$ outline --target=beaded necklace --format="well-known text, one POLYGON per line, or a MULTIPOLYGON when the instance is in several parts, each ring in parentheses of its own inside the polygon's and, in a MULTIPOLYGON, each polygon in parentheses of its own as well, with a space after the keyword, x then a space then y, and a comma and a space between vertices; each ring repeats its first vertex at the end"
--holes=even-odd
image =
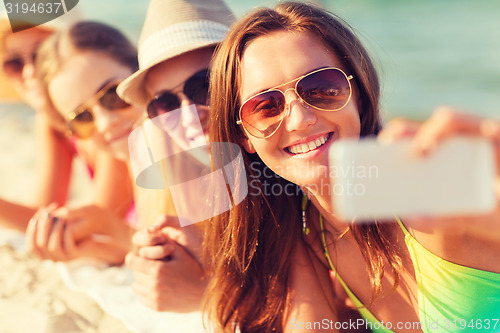
MULTIPOLYGON (((322 214, 319 214, 320 227, 321 231, 321 238, 323 247, 323 251, 326 259, 329 265, 331 270, 335 271, 332 259, 328 251, 326 240, 324 223, 323 219, 322 214)), ((310 232, 309 226, 308 228, 307 223, 306 211, 308 200, 307 196, 304 193, 302 201, 302 230, 305 235, 308 235, 310 232)), ((338 235, 337 240, 344 236, 350 229, 349 225, 345 231, 338 235)))

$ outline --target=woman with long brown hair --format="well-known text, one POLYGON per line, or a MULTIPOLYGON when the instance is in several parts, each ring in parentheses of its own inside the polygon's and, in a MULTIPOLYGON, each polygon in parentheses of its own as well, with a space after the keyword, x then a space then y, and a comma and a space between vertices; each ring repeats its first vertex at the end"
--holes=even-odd
MULTIPOLYGON (((356 331, 368 328, 378 332, 408 332, 429 331, 427 327, 414 328, 396 324, 460 317, 485 319, 495 315, 500 301, 500 265, 491 261, 473 262, 466 253, 498 253, 498 240, 466 228, 470 221, 462 217, 453 220, 460 232, 450 234, 443 219, 433 218, 434 234, 430 236, 415 224, 366 222, 353 224, 340 219, 332 208, 328 162, 328 147, 337 140, 377 135, 381 129, 379 113, 379 82, 371 59, 351 28, 331 13, 311 5, 287 2, 270 9, 256 10, 238 21, 232 28, 213 61, 210 96, 212 109, 210 141, 236 143, 243 147, 249 194, 241 204, 214 219, 206 241, 206 257, 211 260, 214 277, 210 284, 206 301, 208 312, 220 331, 262 332, 302 329, 337 331, 346 328, 340 303, 352 303, 358 308, 367 325, 355 327, 356 331), (453 261, 458 266, 441 273, 452 278, 437 283, 417 259, 425 253, 429 262, 453 261), (451 280, 479 291, 489 288, 493 295, 486 304, 476 293, 458 294, 451 280), (443 250, 444 245, 454 248, 469 237, 476 241, 464 251, 455 251, 454 256, 443 250), (448 289, 445 305, 432 297, 432 287, 448 289), (470 304, 465 311, 459 302, 470 304)), ((500 139, 500 125, 495 122, 444 110, 437 113, 418 129, 412 123, 402 123, 406 130, 385 133, 395 139, 402 133, 415 134, 414 144, 423 155, 445 138, 461 134, 485 136, 493 141, 500 139)), ((492 215, 473 218, 475 222, 484 223, 499 230, 493 222, 498 215, 498 206, 492 215)))

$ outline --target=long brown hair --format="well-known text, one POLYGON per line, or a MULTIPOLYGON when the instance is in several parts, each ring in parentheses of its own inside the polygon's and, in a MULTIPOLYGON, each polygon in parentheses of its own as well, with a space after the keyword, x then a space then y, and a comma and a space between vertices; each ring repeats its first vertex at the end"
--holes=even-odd
MULTIPOLYGON (((282 332, 283 312, 286 306, 288 292, 287 281, 292 248, 297 241, 301 241, 300 221, 298 217, 300 190, 293 195, 275 195, 252 189, 263 189, 267 185, 280 184, 283 188, 292 184, 269 171, 257 155, 243 152, 249 186, 249 194, 243 202, 231 210, 212 219, 211 228, 207 234, 205 248, 206 257, 212 264, 213 278, 208 289, 205 304, 209 316, 217 326, 217 331, 234 331, 238 328, 243 332, 282 332)), ((358 107, 361 125, 361 136, 374 135, 380 131, 379 104, 380 89, 378 77, 370 57, 351 27, 333 14, 309 4, 290 2, 284 2, 271 9, 259 9, 245 16, 234 25, 218 50, 213 61, 210 92, 212 113, 210 127, 210 142, 240 142, 245 136, 236 122, 240 105, 240 66, 245 47, 255 39, 275 31, 309 32, 316 36, 341 59, 345 70, 354 75, 359 98, 358 107)), ((367 262, 375 296, 380 293, 385 256, 398 279, 399 257, 390 248, 389 239, 382 236, 384 226, 374 223, 351 226, 351 230, 367 262)))

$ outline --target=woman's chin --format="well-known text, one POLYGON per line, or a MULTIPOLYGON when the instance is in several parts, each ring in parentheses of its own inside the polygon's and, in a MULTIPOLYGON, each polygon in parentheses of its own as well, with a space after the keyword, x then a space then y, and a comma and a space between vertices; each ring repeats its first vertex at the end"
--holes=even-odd
POLYGON ((114 157, 120 160, 127 161, 129 160, 129 153, 128 140, 129 139, 125 138, 117 141, 110 145, 109 149, 111 153, 112 153, 114 157))

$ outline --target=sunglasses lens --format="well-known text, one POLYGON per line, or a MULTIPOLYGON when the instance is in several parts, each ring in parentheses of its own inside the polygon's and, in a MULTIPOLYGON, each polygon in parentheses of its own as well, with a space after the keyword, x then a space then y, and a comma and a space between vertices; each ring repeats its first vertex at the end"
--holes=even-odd
POLYGON ((14 59, 6 60, 3 64, 3 68, 5 73, 10 76, 19 75, 22 71, 24 66, 24 62, 22 58, 12 58, 14 59))
POLYGON ((183 91, 186 96, 196 104, 201 105, 208 105, 208 100, 209 78, 209 72, 205 69, 195 74, 190 78, 185 83, 183 91))
POLYGON ((89 138, 92 134, 94 130, 94 121, 92 113, 88 110, 85 110, 80 113, 72 120, 68 123, 69 129, 70 127, 71 132, 80 138, 84 139, 89 138))
POLYGON ((321 110, 330 111, 335 111, 344 107, 349 100, 351 92, 349 82, 344 73, 337 69, 326 69, 308 75, 301 79, 297 84, 297 93, 306 103, 321 110))
POLYGON ((156 98, 147 106, 147 110, 149 118, 154 118, 165 113, 178 109, 180 106, 179 100, 176 95, 166 92, 156 98))
POLYGON ((258 137, 265 137, 273 133, 280 124, 284 116, 285 104, 285 96, 279 91, 268 91, 251 98, 244 103, 241 108, 241 119, 246 130, 252 135, 258 137))
POLYGON ((130 106, 130 104, 129 104, 124 101, 117 95, 116 90, 117 86, 113 86, 108 90, 107 90, 99 100, 99 102, 101 105, 109 110, 114 110, 126 108, 130 106))

